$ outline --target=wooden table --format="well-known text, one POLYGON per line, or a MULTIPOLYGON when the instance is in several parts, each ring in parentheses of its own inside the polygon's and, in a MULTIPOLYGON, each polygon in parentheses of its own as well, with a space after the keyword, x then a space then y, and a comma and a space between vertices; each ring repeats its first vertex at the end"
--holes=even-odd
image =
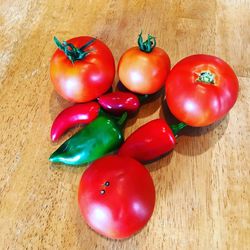
MULTIPOLYGON (((250 186, 249 178, 250 160, 249 156, 250 140, 249 119, 250 79, 250 2, 246 0, 226 0, 200 1, 192 0, 152 1, 119 1, 111 0, 61 1, 5 0, 0 3, 0 22, 1 26, 0 49, 0 109, 1 113, 0 136, 0 249, 159 249, 250 249, 250 186), (136 44, 137 35, 142 29, 144 33, 151 33, 157 37, 158 45, 166 50, 171 57, 172 65, 185 56, 197 53, 213 54, 226 60, 234 69, 239 79, 240 91, 237 103, 227 116, 221 121, 211 126, 200 129, 186 129, 183 136, 178 138, 178 144, 171 154, 147 166, 154 180, 157 196, 155 211, 147 226, 140 232, 127 240, 119 241, 107 239, 98 235, 83 222, 77 206, 77 192, 79 180, 85 167, 76 169, 53 166, 48 160, 50 153, 79 128, 72 130, 57 143, 51 143, 49 137, 51 124, 56 115, 65 107, 71 105, 55 94, 49 75, 49 61, 56 47, 53 41, 54 34, 60 39, 68 39, 75 36, 84 35, 96 36, 109 45, 117 63, 122 53, 128 48, 136 44)), ((129 120, 125 132, 125 137, 141 125, 154 118, 163 117, 162 101, 160 97, 141 108, 137 117, 129 120)))

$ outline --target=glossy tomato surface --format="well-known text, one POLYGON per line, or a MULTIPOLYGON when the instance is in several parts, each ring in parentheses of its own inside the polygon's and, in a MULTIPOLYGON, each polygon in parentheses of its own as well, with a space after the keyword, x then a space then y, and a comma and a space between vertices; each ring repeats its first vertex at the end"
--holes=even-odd
POLYGON ((191 126, 197 127, 209 125, 224 117, 235 104, 238 94, 239 87, 237 78, 231 67, 221 59, 214 56, 201 54, 199 55, 194 55, 184 58, 175 65, 168 76, 166 82, 166 100, 170 110, 175 117, 181 121, 191 126))
POLYGON ((78 200, 81 213, 88 225, 97 232, 109 238, 118 239, 126 238, 132 235, 141 229, 145 225, 152 215, 155 203, 155 188, 151 177, 148 171, 142 164, 131 158, 114 155, 107 156, 97 160, 89 166, 83 174, 80 183, 78 195, 78 200))
POLYGON ((118 73, 120 80, 126 88, 133 92, 141 94, 152 94, 156 92, 162 88, 165 82, 167 76, 170 70, 170 61, 169 57, 165 51, 159 47, 155 47, 152 51, 148 53, 140 50, 139 47, 133 47, 128 50, 124 53, 120 59, 118 66, 118 73))
MULTIPOLYGON (((104 43, 97 39, 84 50, 90 52, 86 57, 81 60, 76 60, 73 64, 68 58, 62 50, 58 49, 56 50, 51 60, 50 67, 50 71, 51 79, 58 94, 67 100, 73 102, 86 102, 96 98, 108 90, 112 85, 115 74, 115 65, 113 56, 109 48, 104 43)), ((78 37, 68 40, 67 43, 72 43, 75 47, 79 48, 94 38, 87 36, 82 37, 78 37)))

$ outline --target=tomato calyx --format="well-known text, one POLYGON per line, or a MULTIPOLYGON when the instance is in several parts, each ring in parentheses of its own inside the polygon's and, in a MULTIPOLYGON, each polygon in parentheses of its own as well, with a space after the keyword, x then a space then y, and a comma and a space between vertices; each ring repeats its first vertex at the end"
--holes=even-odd
POLYGON ((68 43, 65 41, 62 42, 62 43, 55 37, 54 36, 54 41, 58 48, 65 53, 65 54, 72 63, 73 63, 77 60, 81 60, 85 58, 92 50, 89 50, 85 51, 86 48, 96 40, 96 38, 93 39, 88 42, 81 47, 79 48, 75 47, 72 43, 68 43))
POLYGON ((198 74, 198 79, 197 77, 196 81, 201 82, 207 84, 212 84, 216 83, 214 81, 215 75, 208 71, 204 71, 198 74))
POLYGON ((170 127, 174 135, 177 136, 180 130, 181 130, 188 125, 182 122, 179 122, 181 123, 171 125, 170 127))
POLYGON ((142 32, 141 32, 138 37, 138 45, 141 51, 148 53, 149 53, 153 50, 156 45, 156 39, 155 37, 150 35, 149 33, 148 35, 148 39, 145 41, 143 41, 142 34, 142 32))

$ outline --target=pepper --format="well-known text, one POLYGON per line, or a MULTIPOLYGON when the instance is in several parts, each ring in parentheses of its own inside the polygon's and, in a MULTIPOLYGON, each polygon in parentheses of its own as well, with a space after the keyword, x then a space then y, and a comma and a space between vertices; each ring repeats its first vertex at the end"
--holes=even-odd
POLYGON ((138 96, 130 92, 127 92, 117 91, 115 92, 109 93, 104 95, 97 98, 99 103, 102 108, 109 112, 113 114, 118 115, 124 112, 132 113, 136 112, 139 108, 140 107, 140 103, 147 99, 148 95, 138 95, 138 96))
POLYGON ((171 128, 168 125, 163 119, 155 119, 145 124, 136 130, 126 139, 124 143, 118 151, 118 155, 123 156, 128 156, 133 158, 143 163, 155 160, 156 159, 173 149, 176 143, 175 135, 183 128, 187 125, 183 123, 180 123, 176 125, 172 125, 171 128))
POLYGON ((93 121, 78 132, 65 142, 50 156, 49 161, 56 163, 63 163, 69 165, 77 165, 86 164, 91 162, 101 157, 118 149, 124 140, 123 135, 122 129, 127 117, 127 113, 124 113, 121 117, 117 117, 111 116, 105 113, 101 109, 99 116, 93 121))
POLYGON ((132 93, 128 92, 117 91, 115 92, 109 93, 97 98, 99 103, 102 108, 114 114, 120 114, 124 112, 125 111, 129 113, 137 111, 140 105, 140 103, 138 97, 132 93))
POLYGON ((58 140, 61 135, 65 133, 68 129, 78 124, 87 124, 91 122, 97 117, 100 110, 100 106, 98 103, 94 102, 88 102, 90 103, 76 104, 63 110, 55 119, 52 125, 51 130, 51 140, 54 141, 58 140))

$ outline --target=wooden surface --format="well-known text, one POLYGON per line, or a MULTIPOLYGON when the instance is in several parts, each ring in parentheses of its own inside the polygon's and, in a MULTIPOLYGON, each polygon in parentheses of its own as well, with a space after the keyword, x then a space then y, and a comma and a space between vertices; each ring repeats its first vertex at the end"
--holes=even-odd
MULTIPOLYGON (((153 1, 117 1, 113 0, 65 1, 2 0, 0 4, 0 116, 0 249, 158 249, 250 249, 250 186, 249 178, 250 160, 249 156, 250 140, 249 120, 250 77, 250 0, 219 0, 203 1, 191 0, 153 1), (221 121, 212 126, 201 129, 186 129, 183 136, 179 137, 176 149, 169 155, 147 166, 151 173, 156 187, 157 199, 154 213, 150 221, 143 230, 130 239, 119 241, 110 240, 100 236, 91 230, 82 220, 77 205, 77 192, 79 180, 85 168, 74 169, 53 167, 48 160, 49 155, 61 143, 78 129, 73 130, 61 139, 58 144, 51 144, 49 137, 51 123, 60 110, 69 105, 54 92, 49 75, 49 60, 56 47, 52 40, 54 35, 61 39, 68 39, 75 36, 84 35, 96 36, 109 45, 115 57, 117 63, 121 54, 128 48, 136 44, 137 35, 142 30, 157 37, 158 45, 166 50, 171 57, 172 65, 185 56, 196 53, 205 53, 217 55, 227 61, 234 69, 239 77, 240 89, 238 101, 230 113, 221 121)), ((138 116, 129 121, 125 132, 126 136, 145 122, 163 115, 160 97, 141 108, 138 116)))

